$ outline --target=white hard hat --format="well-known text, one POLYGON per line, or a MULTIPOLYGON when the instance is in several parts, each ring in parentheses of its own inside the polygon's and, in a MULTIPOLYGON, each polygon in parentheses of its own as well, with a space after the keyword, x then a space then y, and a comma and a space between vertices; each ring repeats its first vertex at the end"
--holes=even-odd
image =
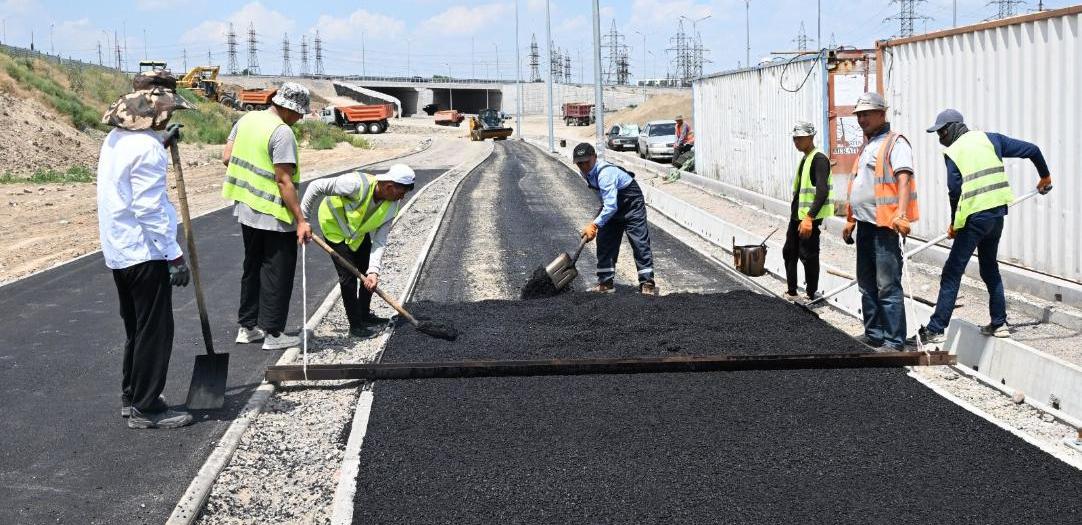
POLYGON ((889 107, 883 97, 877 93, 869 92, 862 95, 857 99, 856 104, 853 110, 853 113, 857 113, 865 111, 884 111, 889 107))
POLYGON ((802 137, 815 136, 816 132, 814 125, 805 121, 798 121, 795 125, 792 131, 792 137, 802 137))
POLYGON ((415 182, 415 175, 414 170, 405 164, 395 164, 386 172, 376 176, 376 181, 389 181, 404 185, 413 185, 415 182))

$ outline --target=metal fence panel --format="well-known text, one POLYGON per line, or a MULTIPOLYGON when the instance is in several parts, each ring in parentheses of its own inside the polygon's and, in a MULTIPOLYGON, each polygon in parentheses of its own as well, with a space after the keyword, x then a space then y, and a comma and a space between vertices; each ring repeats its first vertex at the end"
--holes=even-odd
MULTIPOLYGON (((1082 229, 1079 214, 1082 180, 1078 173, 1082 138, 1082 8, 1070 8, 1048 17, 1033 16, 883 44, 881 71, 894 129, 907 135, 914 147, 921 215, 914 234, 928 238, 944 231, 951 219, 942 149, 935 134, 925 133, 940 110, 953 107, 962 113, 971 129, 998 132, 1039 145, 1053 173, 1055 189, 1049 196, 1032 200, 1010 211, 999 250, 999 260, 1077 282, 1082 282, 1082 229)), ((1005 159, 1010 181, 1016 196, 1034 190, 1038 177, 1029 160, 1005 159)))
POLYGON ((784 64, 771 65, 725 73, 697 80, 693 83, 696 171, 700 175, 786 201, 791 200, 793 175, 801 155, 793 146, 791 132, 794 123, 800 119, 813 123, 819 131, 817 142, 822 144, 826 101, 824 67, 814 56, 784 64))

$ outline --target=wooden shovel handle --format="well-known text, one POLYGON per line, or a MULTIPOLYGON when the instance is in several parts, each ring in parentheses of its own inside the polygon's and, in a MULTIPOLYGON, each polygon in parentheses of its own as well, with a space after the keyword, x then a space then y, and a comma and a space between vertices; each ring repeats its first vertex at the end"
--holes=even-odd
MULTIPOLYGON (((356 267, 330 246, 321 236, 313 234, 311 239, 324 250, 340 265, 355 275, 358 279, 362 280, 366 277, 356 267)), ((416 326, 420 324, 403 306, 377 286, 374 290, 376 294, 412 324, 416 326)))
POLYGON ((186 243, 186 258, 190 266, 194 283, 196 300, 205 347, 208 355, 214 355, 213 340, 208 317, 200 275, 197 255, 186 192, 178 145, 174 141, 169 147, 174 168, 176 180, 183 227, 186 243))

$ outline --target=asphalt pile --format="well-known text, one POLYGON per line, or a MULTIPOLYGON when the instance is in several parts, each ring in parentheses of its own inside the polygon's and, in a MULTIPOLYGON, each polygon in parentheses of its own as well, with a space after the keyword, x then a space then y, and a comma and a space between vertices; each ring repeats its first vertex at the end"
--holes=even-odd
MULTIPOLYGON (((620 523, 643 522, 690 523, 1078 523, 1082 500, 1067 496, 1082 491, 1082 474, 950 402, 906 376, 904 369, 859 369, 395 381, 375 384, 375 400, 362 452, 354 519, 361 523, 620 523)), ((747 292, 662 296, 569 294, 532 301, 488 301, 465 304, 416 303, 412 308, 464 328, 457 342, 436 341, 406 329, 392 336, 383 362, 476 359, 519 359, 691 354, 756 354, 866 351, 854 340, 784 301, 747 292)))

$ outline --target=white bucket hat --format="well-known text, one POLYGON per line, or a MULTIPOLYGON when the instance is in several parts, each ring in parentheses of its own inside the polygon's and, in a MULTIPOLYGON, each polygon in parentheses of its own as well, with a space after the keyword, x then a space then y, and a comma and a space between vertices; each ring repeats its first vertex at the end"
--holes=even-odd
POLYGON ((415 184, 415 171, 406 164, 394 164, 387 172, 376 175, 376 181, 389 181, 408 186, 415 184))
POLYGON ((814 125, 805 121, 798 121, 795 125, 792 131, 792 137, 801 137, 816 136, 816 131, 814 125))
POLYGON ((295 82, 284 82, 272 99, 272 103, 303 115, 309 113, 310 103, 310 94, 307 88, 295 82))

